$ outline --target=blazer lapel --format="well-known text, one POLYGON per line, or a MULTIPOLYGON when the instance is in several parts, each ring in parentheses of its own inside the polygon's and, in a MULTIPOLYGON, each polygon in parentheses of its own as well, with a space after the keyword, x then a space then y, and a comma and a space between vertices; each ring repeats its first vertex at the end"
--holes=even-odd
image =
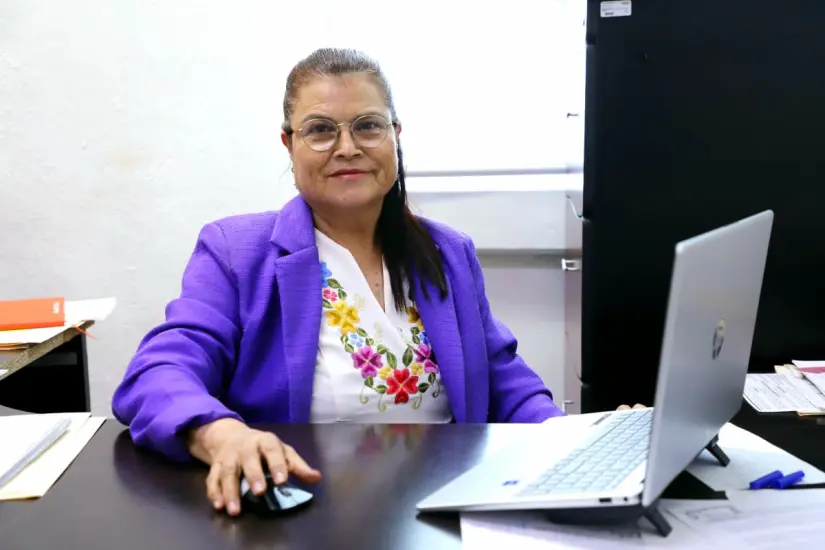
POLYGON ((320 262, 314 236, 311 212, 305 202, 299 197, 291 201, 282 209, 276 222, 271 241, 276 246, 282 249, 283 255, 276 259, 275 267, 281 310, 284 358, 288 376, 290 421, 298 423, 309 422, 310 416, 313 384, 322 310, 322 296, 320 262))
POLYGON ((425 283, 430 299, 425 298, 418 281, 414 282, 414 295, 419 313, 436 358, 456 422, 465 422, 467 418, 465 371, 464 359, 454 302, 454 297, 450 283, 451 277, 447 273, 448 295, 441 301, 439 289, 429 282, 425 283))

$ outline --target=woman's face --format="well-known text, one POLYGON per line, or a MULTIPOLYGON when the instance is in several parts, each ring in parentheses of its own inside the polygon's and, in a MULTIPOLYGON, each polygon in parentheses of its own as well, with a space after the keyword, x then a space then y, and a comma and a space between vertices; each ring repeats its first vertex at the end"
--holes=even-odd
POLYGON ((390 123, 383 140, 379 140, 380 124, 374 124, 378 119, 360 118, 366 115, 378 115, 389 123, 392 119, 381 88, 371 75, 353 74, 344 76, 314 78, 303 85, 298 92, 290 123, 294 132, 290 138, 282 133, 282 140, 288 149, 294 167, 295 181, 300 193, 313 208, 361 209, 372 206, 380 207, 384 197, 394 184, 398 173, 397 144, 397 130, 390 123), (327 150, 316 150, 333 141, 327 150), (335 125, 338 125, 337 140, 334 136, 335 125), (349 124, 358 120, 354 126, 349 124))

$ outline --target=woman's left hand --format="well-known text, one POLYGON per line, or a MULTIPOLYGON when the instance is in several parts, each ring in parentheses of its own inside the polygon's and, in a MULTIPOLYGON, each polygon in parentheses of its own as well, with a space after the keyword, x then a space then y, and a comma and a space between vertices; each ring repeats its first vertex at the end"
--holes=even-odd
MULTIPOLYGON (((620 411, 623 410, 630 410, 631 408, 629 405, 621 405, 616 409, 620 411)), ((636 403, 632 408, 633 409, 643 409, 647 408, 646 406, 636 403)))

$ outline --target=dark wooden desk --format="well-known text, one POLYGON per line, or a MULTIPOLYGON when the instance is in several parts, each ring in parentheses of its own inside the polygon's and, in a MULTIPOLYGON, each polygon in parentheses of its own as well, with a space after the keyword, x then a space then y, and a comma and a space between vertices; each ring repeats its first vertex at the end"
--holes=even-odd
MULTIPOLYGON (((422 426, 297 425, 271 427, 326 475, 321 485, 312 489, 317 497, 310 507, 295 515, 267 520, 248 515, 233 519, 212 511, 204 492, 205 467, 193 464, 175 465, 135 448, 124 429, 114 421, 107 421, 59 482, 39 501, 0 503, 0 542, 3 550, 74 548, 93 550, 165 548, 210 550, 279 548, 440 549, 460 549, 458 514, 416 515, 416 502, 478 461, 487 453, 488 438, 497 429, 530 430, 531 426, 444 425, 422 426)), ((735 421, 786 448, 825 470, 822 441, 825 428, 812 419, 756 417, 745 408, 735 421)), ((706 498, 690 489, 691 495, 667 495, 706 498)))

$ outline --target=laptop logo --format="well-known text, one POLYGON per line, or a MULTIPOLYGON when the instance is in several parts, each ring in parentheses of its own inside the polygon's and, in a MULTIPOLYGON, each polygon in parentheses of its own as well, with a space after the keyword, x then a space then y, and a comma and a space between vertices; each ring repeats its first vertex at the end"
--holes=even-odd
POLYGON ((712 349, 712 357, 715 361, 721 353, 724 342, 726 323, 724 319, 720 319, 716 327, 713 338, 712 349))

